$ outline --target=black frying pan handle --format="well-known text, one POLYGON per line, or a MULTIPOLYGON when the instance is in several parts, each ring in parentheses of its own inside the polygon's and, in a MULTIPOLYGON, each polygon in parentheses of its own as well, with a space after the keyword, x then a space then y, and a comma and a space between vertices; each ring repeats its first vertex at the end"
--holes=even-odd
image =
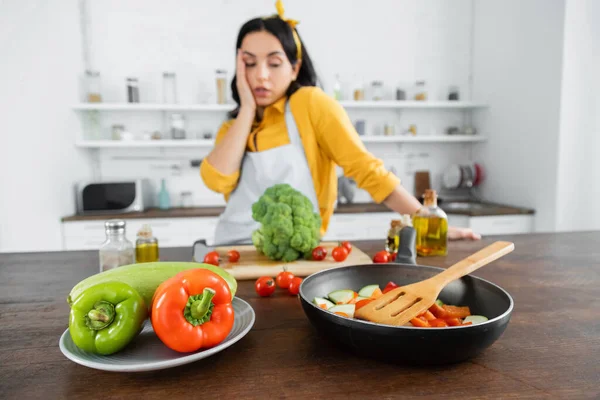
POLYGON ((416 232, 414 228, 409 226, 405 226, 399 231, 400 246, 397 253, 395 263, 412 264, 416 265, 416 232))

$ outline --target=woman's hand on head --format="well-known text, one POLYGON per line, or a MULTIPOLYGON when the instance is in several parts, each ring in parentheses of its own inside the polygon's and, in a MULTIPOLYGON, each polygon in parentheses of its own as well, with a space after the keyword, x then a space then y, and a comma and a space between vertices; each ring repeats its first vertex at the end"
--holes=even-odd
POLYGON ((240 100, 240 109, 243 108, 252 111, 256 111, 256 102, 251 88, 246 77, 246 66, 243 57, 241 49, 238 48, 237 61, 236 84, 240 100))
POLYGON ((448 231, 448 240, 481 240, 481 235, 474 232, 469 228, 461 228, 449 226, 448 231))

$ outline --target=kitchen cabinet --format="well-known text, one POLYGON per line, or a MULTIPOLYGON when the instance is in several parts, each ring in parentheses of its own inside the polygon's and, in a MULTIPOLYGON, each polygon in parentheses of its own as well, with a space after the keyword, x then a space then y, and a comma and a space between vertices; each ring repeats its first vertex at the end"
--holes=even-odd
POLYGON ((449 225, 459 227, 469 228, 478 233, 484 235, 519 234, 526 233, 530 233, 534 231, 534 219, 533 215, 504 215, 482 216, 472 216, 452 214, 448 214, 448 219, 449 225))
POLYGON ((378 240, 384 240, 390 225, 390 221, 395 218, 398 218, 398 214, 393 212, 371 212, 365 213, 333 214, 326 234, 323 239, 325 241, 350 240, 367 240, 371 239, 378 240))
MULTIPOLYGON (((198 217, 196 218, 152 218, 144 219, 138 218, 126 219, 126 236, 130 241, 135 242, 137 232, 143 224, 148 224, 152 227, 153 233, 159 241, 159 247, 191 247, 196 240, 202 239, 212 241, 218 217, 198 217)), ((105 239, 104 220, 95 220, 93 221, 79 221, 63 222, 63 250, 89 250, 98 249, 105 239)))
MULTIPOLYGON (((209 243, 213 241, 218 217, 187 217, 185 218, 125 218, 128 239, 134 242, 138 231, 143 224, 149 224, 152 228, 154 235, 158 238, 160 247, 191 247, 195 241, 203 239, 209 243)), ((322 240, 326 241, 356 240, 384 240, 392 219, 398 218, 398 214, 393 212, 363 212, 359 213, 336 213, 332 215, 327 233, 322 240)), ((448 214, 449 225, 470 228, 483 235, 528 233, 533 232, 533 215, 509 215, 473 216, 454 214, 448 214)), ((93 250, 98 249, 105 239, 104 220, 90 220, 62 222, 63 250, 93 250)))

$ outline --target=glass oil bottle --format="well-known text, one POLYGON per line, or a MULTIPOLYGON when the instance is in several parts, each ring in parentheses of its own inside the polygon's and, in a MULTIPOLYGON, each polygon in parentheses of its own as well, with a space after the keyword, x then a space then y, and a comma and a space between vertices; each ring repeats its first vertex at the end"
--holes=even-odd
POLYGON ((447 255, 447 249, 448 219, 446 214, 437 204, 437 194, 435 190, 427 189, 424 194, 424 198, 423 207, 414 214, 412 219, 414 228, 416 231, 416 248, 418 256, 443 256, 447 255))
POLYGON ((401 246, 400 239, 400 232, 404 227, 408 226, 412 226, 412 222, 409 215, 402 215, 400 219, 395 219, 391 221, 390 225, 390 229, 388 230, 386 243, 385 246, 386 251, 392 254, 397 252, 401 246))
POLYGON ((157 238, 153 237, 152 230, 150 226, 145 223, 140 229, 137 234, 136 247, 136 263, 154 262, 159 261, 159 249, 158 242, 157 238))

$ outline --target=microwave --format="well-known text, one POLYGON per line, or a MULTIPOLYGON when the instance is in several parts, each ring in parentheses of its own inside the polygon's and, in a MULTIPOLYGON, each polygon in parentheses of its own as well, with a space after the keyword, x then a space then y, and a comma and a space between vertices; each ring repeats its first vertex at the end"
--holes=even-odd
POLYGON ((144 211, 152 206, 153 193, 152 186, 149 180, 143 179, 135 180, 121 180, 101 181, 79 182, 75 184, 76 205, 78 214, 98 214, 139 212, 144 211))

